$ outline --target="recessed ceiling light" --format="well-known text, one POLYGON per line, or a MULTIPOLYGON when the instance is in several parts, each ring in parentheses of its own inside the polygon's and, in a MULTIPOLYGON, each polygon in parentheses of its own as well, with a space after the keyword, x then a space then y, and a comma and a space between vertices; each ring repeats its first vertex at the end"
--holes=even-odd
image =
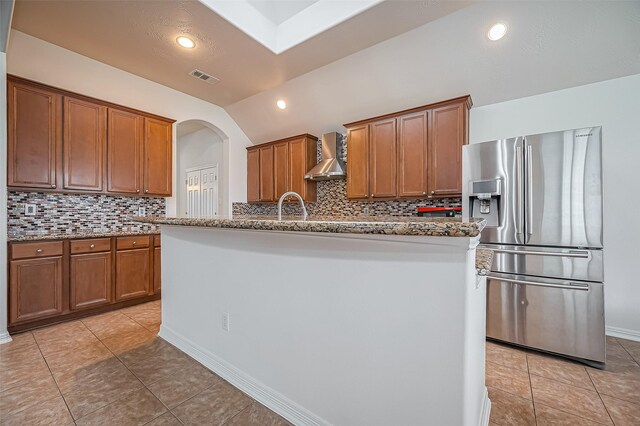
POLYGON ((493 41, 496 41, 500 39, 505 35, 507 31, 507 27, 505 24, 501 23, 495 23, 490 29, 487 34, 489 39, 493 41))
POLYGON ((277 101, 276 104, 279 109, 284 110, 286 107, 287 106, 285 101, 281 99, 277 101))
POLYGON ((195 47, 195 44, 193 40, 185 36, 178 36, 176 40, 179 45, 185 48, 190 48, 188 49, 195 47))

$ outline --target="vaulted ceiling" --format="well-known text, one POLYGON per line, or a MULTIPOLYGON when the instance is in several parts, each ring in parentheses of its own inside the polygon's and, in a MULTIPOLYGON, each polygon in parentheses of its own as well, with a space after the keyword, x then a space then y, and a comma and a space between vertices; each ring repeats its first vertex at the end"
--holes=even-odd
MULTIPOLYGON (((226 1, 212 0, 192 1, 178 0, 123 0, 119 1, 103 0, 78 1, 74 0, 17 0, 12 26, 20 31, 113 66, 224 107, 258 93, 278 86, 286 81, 467 6, 472 1, 405 1, 353 0, 340 2, 331 0, 304 1, 242 0, 226 1), (313 8, 359 4, 371 6, 346 20, 336 9, 336 25, 325 24, 326 30, 278 54, 228 21, 212 9, 255 12, 253 29, 266 21, 300 24, 300 19, 313 8), (188 75, 196 68, 221 80, 213 86, 188 75), (195 49, 183 49, 176 44, 176 37, 186 34, 196 42, 195 49)), ((303 20, 310 28, 316 20, 313 15, 303 20)), ((300 40, 291 35, 287 45, 300 40)))

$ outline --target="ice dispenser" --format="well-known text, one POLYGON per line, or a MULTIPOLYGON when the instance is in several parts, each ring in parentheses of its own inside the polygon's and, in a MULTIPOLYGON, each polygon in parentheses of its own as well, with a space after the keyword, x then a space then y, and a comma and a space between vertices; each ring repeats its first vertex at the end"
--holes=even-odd
POLYGON ((469 184, 468 204, 469 206, 469 217, 478 218, 484 218, 487 222, 487 226, 499 226, 499 211, 501 195, 501 182, 499 178, 494 180, 472 181, 469 184))

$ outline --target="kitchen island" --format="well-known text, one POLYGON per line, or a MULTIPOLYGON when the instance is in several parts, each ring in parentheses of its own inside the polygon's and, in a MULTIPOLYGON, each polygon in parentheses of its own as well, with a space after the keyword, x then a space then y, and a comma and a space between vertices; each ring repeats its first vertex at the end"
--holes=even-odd
POLYGON ((315 425, 487 425, 490 407, 484 381, 485 295, 484 277, 476 276, 475 252, 484 221, 463 222, 458 219, 379 217, 353 218, 295 218, 243 217, 204 219, 146 217, 136 220, 161 225, 163 274, 162 323, 160 335, 252 397, 296 424, 315 425))

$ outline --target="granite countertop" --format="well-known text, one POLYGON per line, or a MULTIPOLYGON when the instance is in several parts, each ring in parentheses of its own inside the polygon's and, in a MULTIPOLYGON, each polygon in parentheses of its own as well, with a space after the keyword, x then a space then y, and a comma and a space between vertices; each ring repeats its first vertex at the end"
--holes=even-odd
POLYGON ((464 222, 459 218, 396 217, 392 216, 342 217, 310 217, 305 220, 301 217, 288 216, 279 221, 276 217, 266 216, 235 216, 231 217, 203 218, 153 217, 136 217, 134 221, 159 225, 167 225, 223 228, 230 229, 303 232, 367 234, 464 237, 474 237, 480 234, 486 223, 485 219, 474 219, 468 222, 464 222))
POLYGON ((119 231, 86 231, 67 233, 58 232, 44 233, 8 234, 8 242, 35 241, 50 240, 73 239, 100 238, 124 236, 147 235, 155 235, 160 233, 159 230, 123 230, 119 231))
POLYGON ((478 275, 486 275, 490 272, 494 254, 493 250, 482 248, 476 248, 476 270, 478 275))

